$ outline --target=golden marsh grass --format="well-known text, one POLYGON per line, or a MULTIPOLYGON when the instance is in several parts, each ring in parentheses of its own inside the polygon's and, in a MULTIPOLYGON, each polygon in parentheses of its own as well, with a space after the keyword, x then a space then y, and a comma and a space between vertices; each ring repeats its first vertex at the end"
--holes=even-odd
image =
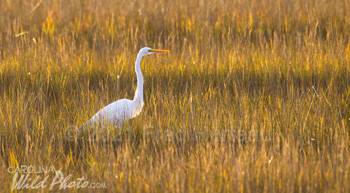
MULTIPOLYGON (((305 192, 350 192, 350 166, 350 105, 350 2, 346 0, 292 0, 212 0, 175 1, 155 0, 119 0, 85 1, 63 0, 39 1, 1 0, 0 5, 0 180, 1 192, 10 192, 14 173, 8 173, 9 167, 32 166, 53 167, 55 171, 60 170, 65 176, 72 174, 70 181, 83 177, 88 181, 105 183, 107 188, 68 188, 60 190, 57 184, 52 190, 67 192, 305 192), (138 50, 145 46, 171 50, 171 54, 144 56, 141 66, 145 82, 144 89, 145 106, 141 114, 129 122, 119 134, 119 141, 89 142, 80 147, 66 139, 67 129, 74 125, 80 125, 101 108, 118 99, 133 97, 136 86, 134 64, 138 50)), ((17 190, 19 192, 47 192, 55 174, 31 173, 30 178, 49 176, 46 188, 17 190)))

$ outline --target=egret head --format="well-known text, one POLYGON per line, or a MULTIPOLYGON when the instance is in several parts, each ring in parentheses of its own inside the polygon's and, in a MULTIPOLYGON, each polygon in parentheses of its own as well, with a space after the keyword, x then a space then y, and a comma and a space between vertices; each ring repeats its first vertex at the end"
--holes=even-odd
POLYGON ((150 54, 159 53, 166 52, 164 53, 169 52, 171 51, 167 50, 154 49, 147 47, 142 48, 139 52, 141 54, 145 55, 150 54))

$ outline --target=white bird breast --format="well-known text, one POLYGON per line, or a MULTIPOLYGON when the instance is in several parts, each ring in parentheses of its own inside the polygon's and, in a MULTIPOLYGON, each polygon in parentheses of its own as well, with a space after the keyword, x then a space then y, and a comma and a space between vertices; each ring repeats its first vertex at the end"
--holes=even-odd
POLYGON ((143 104, 136 104, 135 102, 128 99, 121 99, 108 105, 102 109, 97 112, 91 119, 94 125, 99 124, 105 125, 105 124, 122 126, 126 121, 140 114, 143 104))

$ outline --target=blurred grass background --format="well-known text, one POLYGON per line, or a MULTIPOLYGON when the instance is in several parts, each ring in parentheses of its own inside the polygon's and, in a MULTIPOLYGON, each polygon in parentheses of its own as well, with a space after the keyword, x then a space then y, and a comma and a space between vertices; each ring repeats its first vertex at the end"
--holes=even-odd
MULTIPOLYGON (((72 180, 83 176, 91 182, 105 182, 108 189, 66 189, 67 192, 115 191, 120 192, 349 192, 350 102, 350 1, 346 0, 261 0, 197 0, 189 1, 141 0, 135 1, 113 0, 58 0, 44 1, 0 0, 0 180, 1 192, 7 192, 11 190, 13 174, 7 172, 10 166, 52 166, 66 175, 73 174, 72 180), (126 127, 122 142, 91 143, 76 155, 77 149, 65 139, 66 129, 73 125, 80 125, 101 108, 119 98, 132 98, 136 87, 134 64, 138 50, 145 46, 172 50, 169 55, 148 56, 143 59, 141 67, 145 82, 144 91, 145 105, 141 115, 131 120, 126 127), (173 133, 184 137, 182 141, 174 138, 173 133)), ((33 179, 38 175, 43 179, 44 174, 31 174, 33 179)), ((38 189, 44 193, 48 189, 38 189)))

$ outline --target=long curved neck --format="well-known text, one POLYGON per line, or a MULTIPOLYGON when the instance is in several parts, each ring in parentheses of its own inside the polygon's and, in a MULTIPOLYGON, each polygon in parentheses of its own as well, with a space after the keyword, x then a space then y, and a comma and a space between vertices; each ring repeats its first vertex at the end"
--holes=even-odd
POLYGON ((135 69, 137 77, 137 87, 134 98, 133 100, 142 106, 143 104, 143 78, 142 73, 140 67, 141 58, 144 57, 142 56, 144 55, 139 53, 137 57, 135 65, 135 69))

